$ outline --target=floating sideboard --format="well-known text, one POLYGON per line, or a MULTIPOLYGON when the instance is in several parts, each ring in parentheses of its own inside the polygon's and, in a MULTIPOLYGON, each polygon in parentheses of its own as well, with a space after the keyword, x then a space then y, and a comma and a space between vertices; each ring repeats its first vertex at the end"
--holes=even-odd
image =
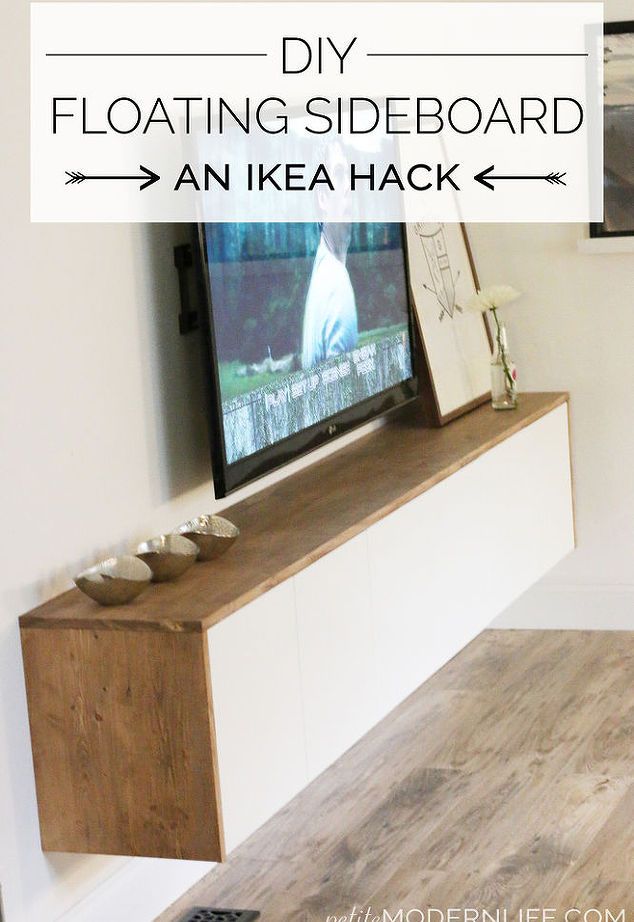
POLYGON ((566 394, 524 394, 516 412, 496 412, 486 405, 441 429, 424 429, 421 407, 414 403, 395 414, 378 430, 225 511, 243 533, 226 557, 196 566, 175 583, 154 585, 131 605, 102 609, 74 589, 25 614, 20 620, 42 843, 44 850, 218 860, 250 834, 485 627, 504 608, 574 547, 574 533, 566 394))

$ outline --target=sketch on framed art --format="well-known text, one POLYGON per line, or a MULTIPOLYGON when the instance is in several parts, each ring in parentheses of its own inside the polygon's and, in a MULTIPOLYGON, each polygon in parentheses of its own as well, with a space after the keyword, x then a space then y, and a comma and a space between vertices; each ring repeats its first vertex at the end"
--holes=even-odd
POLYGON ((604 29, 604 217, 603 223, 591 223, 590 228, 590 237, 634 236, 634 21, 606 23, 604 29))
POLYGON ((430 223, 408 223, 406 232, 410 281, 413 304, 433 392, 437 422, 441 425, 490 399, 490 377, 491 343, 484 315, 466 309, 465 305, 477 289, 478 283, 465 229, 462 224, 430 223))

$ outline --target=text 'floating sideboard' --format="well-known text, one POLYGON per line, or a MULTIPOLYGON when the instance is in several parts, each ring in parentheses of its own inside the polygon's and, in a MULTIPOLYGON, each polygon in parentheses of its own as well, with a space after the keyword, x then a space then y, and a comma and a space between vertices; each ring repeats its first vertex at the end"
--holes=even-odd
POLYGON ((220 860, 486 626, 504 608, 574 547, 574 535, 566 394, 524 394, 518 411, 496 412, 486 405, 441 429, 424 429, 417 404, 404 408, 379 430, 225 511, 243 532, 225 558, 196 566, 175 583, 154 585, 131 605, 103 609, 73 589, 20 618, 42 841, 44 850, 220 860))

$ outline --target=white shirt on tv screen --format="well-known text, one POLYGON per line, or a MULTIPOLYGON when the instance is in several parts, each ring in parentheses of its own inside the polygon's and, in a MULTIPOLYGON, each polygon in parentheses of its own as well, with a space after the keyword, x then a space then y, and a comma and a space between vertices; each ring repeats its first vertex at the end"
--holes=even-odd
POLYGON ((349 274, 345 264, 332 253, 322 236, 315 258, 304 313, 302 344, 302 368, 306 370, 319 363, 356 347, 358 340, 358 327, 355 297, 349 274))

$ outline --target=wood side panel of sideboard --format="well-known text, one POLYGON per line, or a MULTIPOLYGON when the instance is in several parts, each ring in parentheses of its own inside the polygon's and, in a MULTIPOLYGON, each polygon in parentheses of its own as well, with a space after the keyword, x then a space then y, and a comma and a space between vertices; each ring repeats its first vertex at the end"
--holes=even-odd
POLYGON ((178 858, 217 861, 225 856, 217 774, 217 762, 209 684, 207 644, 204 634, 74 629, 47 630, 21 628, 42 844, 44 850, 178 858))

